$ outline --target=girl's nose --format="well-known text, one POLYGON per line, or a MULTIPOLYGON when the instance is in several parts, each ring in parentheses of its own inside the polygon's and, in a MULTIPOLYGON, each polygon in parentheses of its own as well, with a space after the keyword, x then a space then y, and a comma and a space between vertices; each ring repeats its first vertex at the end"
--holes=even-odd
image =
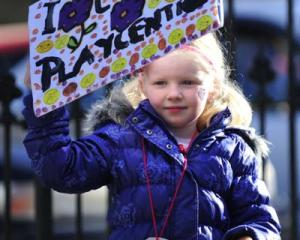
POLYGON ((169 100, 180 99, 182 98, 182 93, 179 87, 180 86, 170 86, 170 88, 166 91, 168 91, 167 95, 168 93, 168 98, 169 100))

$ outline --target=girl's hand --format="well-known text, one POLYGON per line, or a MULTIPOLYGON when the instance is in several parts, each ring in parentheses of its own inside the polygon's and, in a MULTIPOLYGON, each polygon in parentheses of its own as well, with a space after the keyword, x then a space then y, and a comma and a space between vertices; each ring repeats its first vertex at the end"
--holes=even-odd
POLYGON ((25 76, 24 79, 24 84, 30 89, 31 89, 31 85, 30 74, 30 68, 29 63, 27 63, 25 76))
POLYGON ((252 238, 247 236, 248 237, 243 237, 237 239, 239 240, 254 240, 252 238))

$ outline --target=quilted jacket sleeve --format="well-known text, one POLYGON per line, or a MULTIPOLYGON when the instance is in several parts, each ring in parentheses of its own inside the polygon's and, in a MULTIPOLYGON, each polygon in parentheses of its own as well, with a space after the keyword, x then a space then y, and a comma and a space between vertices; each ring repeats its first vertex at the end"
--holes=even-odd
POLYGON ((231 158, 231 163, 234 176, 228 200, 228 204, 231 212, 231 229, 224 235, 224 240, 232 240, 237 239, 242 236, 251 236, 255 240, 275 240, 280 239, 280 226, 278 218, 274 208, 270 206, 270 199, 269 194, 264 182, 258 178, 258 163, 255 155, 251 148, 244 141, 241 137, 235 135, 236 146, 231 158))
POLYGON ((100 130, 92 135, 81 138, 73 142, 69 135, 69 119, 68 114, 65 108, 61 108, 47 114, 39 118, 34 117, 32 106, 32 96, 30 95, 24 98, 25 109, 22 111, 28 126, 28 132, 24 140, 24 144, 28 154, 32 161, 32 166, 36 174, 42 181, 45 185, 61 192, 76 193, 85 192, 99 187, 109 183, 111 178, 110 173, 110 168, 109 159, 113 158, 113 149, 116 144, 105 132, 100 130))

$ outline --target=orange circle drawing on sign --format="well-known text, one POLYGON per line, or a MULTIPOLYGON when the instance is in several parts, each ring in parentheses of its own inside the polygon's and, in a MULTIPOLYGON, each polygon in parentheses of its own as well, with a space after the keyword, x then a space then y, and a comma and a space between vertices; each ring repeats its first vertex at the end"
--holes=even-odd
POLYGON ((158 48, 161 50, 165 49, 167 44, 166 40, 163 38, 161 38, 158 43, 158 48))
POLYGON ((186 29, 186 35, 189 36, 193 34, 195 30, 195 28, 196 28, 194 24, 189 25, 186 29))
POLYGON ((99 77, 102 78, 104 78, 106 75, 107 77, 107 75, 110 71, 110 67, 108 66, 104 66, 106 67, 103 67, 99 73, 99 77))
POLYGON ((139 59, 139 54, 138 53, 134 53, 131 57, 129 62, 129 66, 130 64, 131 66, 137 63, 139 59))

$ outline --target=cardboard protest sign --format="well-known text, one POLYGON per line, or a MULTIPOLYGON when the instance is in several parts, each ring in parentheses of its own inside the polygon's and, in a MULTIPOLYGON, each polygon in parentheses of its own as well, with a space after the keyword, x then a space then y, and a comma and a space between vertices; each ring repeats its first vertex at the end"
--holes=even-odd
POLYGON ((156 59, 206 33, 220 28, 223 24, 223 9, 222 0, 72 0, 68 1, 60 0, 41 0, 30 6, 29 13, 30 52, 31 77, 35 116, 41 116, 113 81, 123 77, 156 59))

